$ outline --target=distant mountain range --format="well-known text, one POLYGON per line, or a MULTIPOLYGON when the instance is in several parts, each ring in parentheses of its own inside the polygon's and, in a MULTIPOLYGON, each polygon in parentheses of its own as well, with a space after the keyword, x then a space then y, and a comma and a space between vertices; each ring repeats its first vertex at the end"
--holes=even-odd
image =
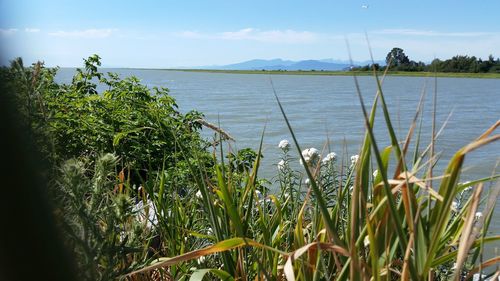
MULTIPOLYGON (((277 59, 266 60, 262 59, 256 59, 243 62, 226 65, 221 65, 196 67, 194 68, 201 69, 235 70, 289 70, 287 71, 302 70, 308 71, 312 70, 321 71, 321 70, 328 71, 337 71, 349 69, 351 65, 348 61, 331 59, 313 60, 306 60, 296 61, 277 59)), ((353 66, 360 66, 368 64, 371 64, 371 61, 357 61, 353 62, 353 66)), ((374 61, 381 65, 385 65, 385 61, 380 61, 374 61)))

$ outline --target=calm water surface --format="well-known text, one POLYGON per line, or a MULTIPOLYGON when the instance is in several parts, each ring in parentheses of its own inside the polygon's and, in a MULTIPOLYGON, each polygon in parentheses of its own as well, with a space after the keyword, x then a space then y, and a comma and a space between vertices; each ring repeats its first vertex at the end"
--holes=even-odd
MULTIPOLYGON (((327 150, 340 153, 345 145, 349 155, 357 154, 364 132, 361 109, 352 77, 336 76, 274 75, 204 73, 152 70, 106 69, 118 73, 123 77, 135 74, 146 85, 168 87, 172 96, 176 98, 181 111, 186 112, 195 109, 204 113, 208 121, 219 125, 235 138, 234 149, 249 147, 256 149, 265 126, 264 143, 264 165, 260 175, 271 177, 274 173, 281 153, 277 146, 281 139, 292 140, 273 94, 271 79, 299 141, 302 148, 315 147, 321 150, 329 139, 327 150)), ((454 152, 477 137, 500 118, 500 79, 437 78, 437 123, 439 127, 450 117, 438 141, 436 150, 442 154, 438 169, 443 168, 454 152)), ((425 145, 429 144, 432 118, 432 96, 434 89, 434 78, 414 77, 386 77, 383 88, 389 106, 393 124, 400 139, 405 137, 422 92, 427 91, 424 107, 424 121, 422 129, 422 140, 425 145)), ((463 180, 489 176, 500 157, 500 141, 473 152, 466 159, 463 180)), ((366 106, 371 106, 376 90, 375 80, 371 77, 358 77, 366 106)), ((375 131, 379 147, 389 144, 382 114, 379 109, 375 131)), ((73 69, 61 69, 57 80, 70 83, 73 69)), ((210 138, 214 132, 204 129, 204 135, 210 138)))
MULTIPOLYGON (((208 121, 219 125, 235 138, 234 149, 249 147, 256 149, 265 126, 264 141, 264 160, 260 174, 271 180, 281 155, 277 145, 281 139, 292 140, 273 94, 271 80, 282 103, 302 148, 315 147, 333 151, 340 155, 343 149, 347 149, 347 155, 357 154, 364 132, 361 107, 356 93, 353 77, 334 76, 229 74, 150 70, 106 69, 118 73, 123 77, 135 74, 146 85, 168 87, 172 96, 176 98, 181 111, 185 112, 195 109, 204 113, 208 121)), ((441 160, 436 169, 442 170, 456 151, 477 137, 500 118, 500 79, 437 78, 437 112, 436 119, 438 126, 449 120, 438 141, 436 151, 441 152, 441 160)), ((383 88, 397 134, 401 140, 405 137, 422 92, 427 92, 424 108, 424 122, 422 128, 422 145, 428 145, 430 138, 432 115, 432 95, 434 91, 434 78, 416 77, 386 77, 383 88)), ((490 176, 500 158, 500 141, 473 152, 466 157, 464 173, 461 181, 490 176)), ((376 90, 376 83, 373 77, 359 77, 360 88, 367 106, 371 106, 376 90)), ((376 139, 380 147, 389 144, 382 114, 380 109, 375 127, 376 139)), ((61 69, 57 79, 62 82, 70 82, 74 69, 61 69)), ((500 225, 493 223, 492 232, 500 233, 500 225)), ((500 220, 500 209, 497 205, 495 222, 500 220)), ((204 135, 212 138, 213 132, 204 129, 204 135)))

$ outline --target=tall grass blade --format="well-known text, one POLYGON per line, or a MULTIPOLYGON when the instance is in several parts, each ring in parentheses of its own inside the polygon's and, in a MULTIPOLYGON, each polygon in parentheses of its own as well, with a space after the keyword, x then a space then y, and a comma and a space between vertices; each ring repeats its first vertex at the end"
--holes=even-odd
POLYGON ((248 246, 266 249, 270 250, 283 255, 287 255, 289 254, 280 251, 268 246, 259 243, 253 240, 244 238, 232 238, 217 243, 211 246, 189 252, 185 254, 170 258, 161 258, 155 263, 151 265, 130 273, 126 276, 131 276, 137 274, 151 271, 158 268, 162 268, 177 264, 178 263, 217 253, 224 252, 238 248, 248 246))
POLYGON ((235 279, 230 275, 230 274, 225 271, 217 269, 196 269, 198 270, 194 271, 189 280, 190 281, 202 281, 205 276, 209 273, 213 274, 219 278, 223 281, 231 281, 235 279))
POLYGON ((437 254, 438 248, 441 242, 441 238, 447 224, 446 223, 450 213, 450 207, 457 190, 457 183, 466 154, 487 144, 500 139, 500 135, 488 136, 499 126, 500 122, 497 122, 478 138, 458 151, 450 161, 445 171, 448 176, 443 179, 439 188, 439 194, 444 198, 444 202, 436 202, 435 206, 431 209, 430 220, 430 236, 431 238, 426 262, 422 274, 426 274, 430 270, 430 266, 437 254))
MULTIPOLYGON (((358 85, 356 86, 357 92, 365 122, 365 126, 370 137, 371 143, 378 166, 381 177, 384 184, 384 188, 389 205, 390 217, 393 223, 393 226, 396 230, 397 235, 400 240, 398 244, 402 252, 405 253, 408 246, 408 240, 403 229, 403 223, 397 210, 397 205, 391 191, 387 176, 387 171, 383 169, 383 162, 381 158, 381 154, 376 143, 372 127, 371 127, 361 92, 358 85)), ((387 106, 384 99, 380 81, 376 72, 375 73, 375 77, 385 119, 390 134, 392 146, 396 151, 397 159, 401 159, 401 151, 390 121, 388 114, 387 106)), ((412 279, 416 280, 417 276, 413 262, 410 262, 410 270, 412 279)), ((356 84, 359 84, 355 75, 353 76, 356 84)))
POLYGON ((454 277, 455 281, 459 281, 461 277, 461 270, 464 263, 469 254, 470 247, 471 247, 474 240, 473 231, 475 215, 480 202, 480 198, 482 191, 482 185, 479 185, 474 191, 472 197, 472 201, 471 205, 467 210, 468 214, 465 220, 465 225, 461 232, 461 236, 457 255, 456 268, 454 277))

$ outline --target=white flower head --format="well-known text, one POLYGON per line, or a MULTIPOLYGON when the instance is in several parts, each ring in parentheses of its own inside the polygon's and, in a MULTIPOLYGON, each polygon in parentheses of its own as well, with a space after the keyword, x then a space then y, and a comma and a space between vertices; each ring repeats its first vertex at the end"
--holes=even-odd
POLYGON ((195 195, 196 198, 201 199, 202 198, 202 194, 200 190, 198 190, 195 195))
POLYGON ((454 212, 458 207, 458 202, 454 201, 453 200, 451 207, 454 212))
POLYGON ((310 181, 308 177, 307 179, 304 180, 306 181, 304 181, 306 185, 309 185, 310 183, 310 181))
POLYGON ((483 213, 481 212, 476 212, 475 217, 476 219, 480 219, 483 215, 483 213))
POLYGON ((302 155, 307 164, 314 164, 312 163, 319 159, 319 151, 315 148, 309 148, 302 151, 302 155))
POLYGON ((125 231, 121 231, 119 232, 120 242, 123 242, 127 237, 128 236, 125 231))
POLYGON ((200 264, 204 263, 205 259, 206 259, 205 256, 201 256, 197 259, 197 263, 200 264))
POLYGON ((364 242, 364 246, 367 247, 371 244, 370 243, 369 237, 370 236, 366 235, 363 242, 364 242))
POLYGON ((486 276, 487 275, 477 273, 472 276, 472 281, 475 281, 484 280, 484 279, 486 276))
POLYGON ((280 141, 278 145, 279 148, 283 150, 285 150, 289 149, 290 145, 289 141, 285 139, 284 139, 280 141))
POLYGON ((351 157, 351 165, 355 165, 357 162, 359 158, 359 155, 354 155, 352 156, 351 157))
POLYGON ((277 167, 280 172, 284 172, 283 171, 285 167, 286 163, 284 160, 280 160, 282 161, 278 162, 277 167))
POLYGON ((326 165, 327 164, 331 162, 335 161, 337 156, 335 152, 332 152, 328 154, 323 158, 322 163, 326 165))

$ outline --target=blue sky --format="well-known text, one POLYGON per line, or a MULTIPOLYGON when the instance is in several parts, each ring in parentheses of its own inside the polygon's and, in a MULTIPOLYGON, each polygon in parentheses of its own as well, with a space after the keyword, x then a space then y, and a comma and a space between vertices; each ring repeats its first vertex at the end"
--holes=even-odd
POLYGON ((485 58, 490 54, 500 57, 500 0, 482 1, 399 1, 351 0, 333 1, 237 0, 171 1, 89 0, 85 1, 57 0, 46 1, 0 0, 0 63, 5 64, 14 57, 21 56, 27 63, 42 59, 50 66, 80 66, 83 58, 95 53, 101 55, 104 66, 125 67, 148 67, 157 68, 228 64, 257 58, 264 59, 280 58, 293 60, 310 59, 349 59, 344 38, 348 38, 354 60, 368 60, 369 54, 364 32, 368 34, 375 59, 383 59, 392 46, 403 48, 410 59, 428 61, 435 57, 446 58, 459 54, 473 55, 485 58))

